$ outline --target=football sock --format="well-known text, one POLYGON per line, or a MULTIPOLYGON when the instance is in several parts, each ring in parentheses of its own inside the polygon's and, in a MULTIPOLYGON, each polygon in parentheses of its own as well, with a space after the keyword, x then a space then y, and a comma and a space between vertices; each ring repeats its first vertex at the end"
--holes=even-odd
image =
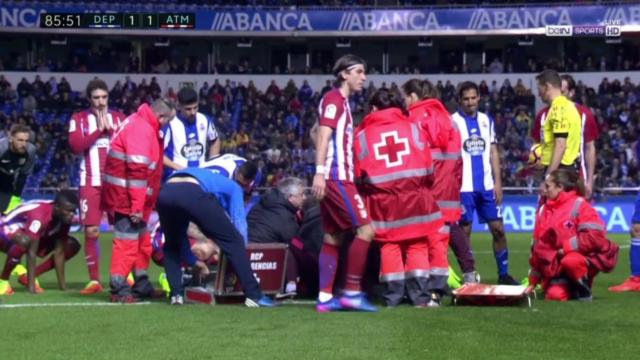
POLYGON ((640 276, 640 238, 632 238, 631 241, 630 253, 630 257, 631 275, 634 276, 640 276))
POLYGON ((361 291, 361 281, 365 268, 370 242, 364 240, 356 236, 349 249, 347 261, 347 275, 345 287, 345 291, 350 291, 357 292, 361 291))
POLYGON ((494 252, 494 254, 496 262, 498 269, 498 274, 499 276, 503 276, 508 274, 508 250, 506 247, 505 249, 499 250, 494 252))
POLYGON ((89 237, 85 231, 85 254, 90 280, 100 281, 99 270, 99 253, 100 253, 98 237, 90 236, 89 237))
POLYGON ((337 269, 338 257, 338 247, 331 244, 323 243, 319 257, 319 285, 320 289, 319 300, 323 302, 330 300, 332 297, 334 283, 337 269))
POLYGON ((0 279, 8 280, 11 273, 15 267, 20 261, 21 257, 27 252, 27 249, 17 244, 13 244, 9 249, 6 260, 5 265, 1 274, 0 279))

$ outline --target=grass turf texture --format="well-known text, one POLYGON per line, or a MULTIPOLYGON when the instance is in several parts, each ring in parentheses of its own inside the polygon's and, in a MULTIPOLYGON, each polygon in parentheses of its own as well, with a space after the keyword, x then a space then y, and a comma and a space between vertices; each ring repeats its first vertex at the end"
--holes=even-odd
MULTIPOLYGON (((161 301, 145 305, 33 307, 25 308, 0 308, 0 321, 4 328, 0 359, 229 359, 233 358, 322 359, 419 359, 433 358, 474 359, 552 358, 559 359, 636 358, 640 347, 633 335, 640 328, 639 293, 612 294, 605 289, 628 276, 628 235, 611 236, 623 246, 615 273, 599 275, 595 282, 593 303, 536 301, 532 309, 521 307, 449 307, 449 298, 444 299, 447 306, 437 309, 417 309, 407 306, 390 309, 383 308, 376 314, 352 313, 317 314, 312 305, 287 305, 274 309, 250 309, 235 305, 217 306, 195 305, 172 308, 161 301)), ((99 303, 107 301, 107 293, 87 297, 77 294, 88 278, 82 250, 67 266, 68 291, 57 291, 54 271, 39 279, 46 292, 41 295, 31 295, 12 278, 15 295, 0 298, 2 304, 47 303, 99 303)), ((476 234, 473 241, 478 267, 485 283, 496 282, 496 267, 488 234, 476 234)), ((510 268, 515 278, 526 276, 529 241, 528 234, 509 234, 510 268)), ((107 280, 111 236, 102 235, 102 277, 107 280)), ((160 270, 152 265, 151 278, 155 281, 160 270)))

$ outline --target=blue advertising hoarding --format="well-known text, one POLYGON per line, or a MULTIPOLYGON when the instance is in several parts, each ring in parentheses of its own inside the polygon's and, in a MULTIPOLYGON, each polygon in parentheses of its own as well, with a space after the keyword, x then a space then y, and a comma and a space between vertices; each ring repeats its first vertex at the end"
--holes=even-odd
MULTIPOLYGON (((606 6, 601 5, 585 6, 574 6, 482 8, 443 8, 364 10, 306 9, 278 10, 243 8, 201 8, 196 11, 196 26, 194 30, 202 32, 231 33, 241 32, 258 34, 291 32, 311 34, 315 33, 368 34, 374 35, 387 32, 412 34, 426 32, 443 35, 464 31, 471 31, 480 33, 501 30, 521 31, 543 28, 547 25, 621 25, 623 30, 631 25, 637 29, 640 24, 640 5, 632 5, 606 6)), ((21 6, 0 5, 0 30, 14 28, 33 29, 39 27, 39 15, 46 12, 82 13, 111 12, 127 12, 127 7, 119 7, 117 11, 101 11, 75 4, 71 6, 57 7, 50 5, 33 4, 21 6)), ((139 7, 132 6, 128 11, 140 13, 139 7)))
MULTIPOLYGON (((537 196, 524 196, 510 195, 504 197, 504 203, 502 209, 503 220, 506 232, 532 232, 534 227, 537 203, 537 196)), ((615 196, 607 199, 595 202, 594 206, 604 221, 607 231, 611 233, 628 233, 631 225, 631 218, 633 214, 635 202, 635 197, 631 196, 615 196)), ((486 224, 479 224, 475 217, 473 227, 473 231, 488 231, 486 224)))

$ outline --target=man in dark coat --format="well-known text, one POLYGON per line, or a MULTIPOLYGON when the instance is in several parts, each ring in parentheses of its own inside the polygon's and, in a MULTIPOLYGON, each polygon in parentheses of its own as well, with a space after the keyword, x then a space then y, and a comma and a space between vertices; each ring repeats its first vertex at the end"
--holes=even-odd
POLYGON ((258 202, 251 210, 247 216, 248 230, 248 239, 250 243, 281 243, 289 245, 289 260, 286 265, 286 286, 283 294, 293 297, 297 292, 298 266, 300 260, 296 250, 303 247, 299 237, 302 215, 302 207, 306 197, 304 193, 304 183, 300 178, 289 177, 280 181, 276 188, 262 195, 258 202))

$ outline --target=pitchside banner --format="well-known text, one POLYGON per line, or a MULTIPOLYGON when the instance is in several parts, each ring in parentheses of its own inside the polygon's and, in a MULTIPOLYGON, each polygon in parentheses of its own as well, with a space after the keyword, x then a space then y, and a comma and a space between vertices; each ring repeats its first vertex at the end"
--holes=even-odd
MULTIPOLYGON (((524 196, 510 195, 504 197, 502 212, 503 220, 506 232, 532 232, 534 227, 536 214, 537 196, 524 196)), ((634 211, 635 197, 631 196, 615 196, 595 202, 594 206, 603 219, 606 225, 607 231, 611 233, 628 233, 630 229, 631 217, 634 211)), ((476 217, 473 226, 474 231, 488 231, 487 224, 479 224, 476 217)))
MULTIPOLYGON (((437 9, 383 10, 282 10, 244 9, 201 9, 196 12, 196 31, 227 33, 244 32, 257 34, 267 32, 279 33, 284 32, 313 33, 359 33, 364 32, 373 35, 388 32, 398 32, 422 34, 426 31, 435 34, 452 34, 472 31, 481 33, 499 30, 529 30, 543 28, 548 25, 621 25, 623 30, 640 25, 640 4, 613 6, 558 6, 539 7, 531 6, 516 8, 437 9)), ((0 28, 38 28, 40 13, 116 13, 116 11, 101 11, 77 5, 60 7, 37 5, 23 6, 0 5, 0 28)), ((126 13, 128 9, 120 7, 117 13, 126 13)), ((133 7, 129 10, 133 13, 141 13, 133 7)), ((157 11, 161 13, 170 13, 167 11, 157 11)))
MULTIPOLYGON (((502 214, 506 232, 529 232, 533 231, 537 201, 537 196, 515 195, 505 195, 503 201, 502 214)), ((631 220, 634 210, 636 196, 612 196, 605 199, 600 199, 594 203, 596 209, 602 217, 606 225, 608 233, 628 233, 630 230, 631 220)), ((473 231, 488 231, 486 224, 479 224, 476 217, 474 218, 473 231)), ((111 231, 110 227, 105 216, 100 227, 102 231, 111 231)), ((80 231, 79 219, 76 215, 74 219, 74 226, 72 231, 80 231)), ((155 224, 157 220, 157 215, 153 213, 148 224, 155 224)), ((46 198, 52 198, 50 197, 35 196, 24 198, 28 200, 46 198)))

